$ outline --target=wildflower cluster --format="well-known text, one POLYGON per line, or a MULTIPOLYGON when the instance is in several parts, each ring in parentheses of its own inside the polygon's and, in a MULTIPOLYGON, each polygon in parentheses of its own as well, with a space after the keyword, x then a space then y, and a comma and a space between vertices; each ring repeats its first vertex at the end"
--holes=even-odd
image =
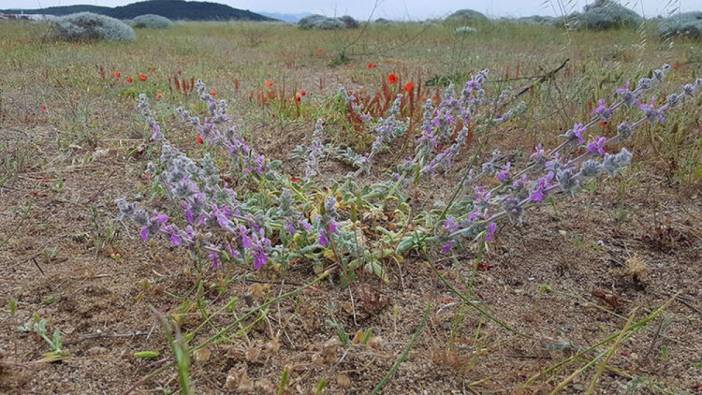
MULTIPOLYGON (((497 150, 477 169, 465 169, 467 175, 457 187, 456 198, 438 213, 431 210, 413 213, 399 187, 440 171, 447 171, 467 144, 469 133, 488 131, 523 111, 521 104, 504 111, 512 102, 508 90, 491 99, 482 87, 488 77, 487 71, 480 72, 468 81, 458 96, 450 86, 437 103, 426 101, 421 132, 416 141, 414 156, 400 164, 392 179, 360 187, 351 176, 324 187, 316 181, 323 158, 340 156, 340 150, 324 145, 324 121, 318 120, 310 146, 297 146, 296 155, 304 160, 304 181, 281 174, 278 165, 257 152, 243 137, 228 115, 227 103, 214 97, 200 80, 196 84, 197 92, 207 108, 207 115, 199 116, 182 109, 176 109, 181 119, 192 126, 208 149, 225 151, 230 159, 227 171, 220 171, 211 153, 204 154, 200 160, 193 160, 169 142, 151 113, 146 96, 140 97, 138 107, 152 131, 152 140, 162 148, 158 162, 147 165, 155 186, 171 203, 166 212, 148 212, 133 202, 118 200, 119 215, 136 223, 143 240, 162 234, 173 247, 187 248, 197 257, 207 257, 214 268, 228 261, 251 264, 257 270, 271 261, 286 264, 296 259, 318 261, 330 258, 353 270, 359 266, 383 277, 378 261, 393 256, 398 259, 412 249, 422 249, 428 242, 447 254, 465 240, 493 240, 500 220, 522 221, 527 207, 542 203, 552 196, 571 196, 599 175, 616 175, 632 161, 632 154, 625 148, 609 153, 608 147, 627 139, 645 122, 664 122, 666 113, 687 101, 702 90, 702 79, 683 86, 679 92, 670 95, 662 106, 643 97, 664 79, 670 68, 665 66, 653 72, 653 77, 640 80, 634 90, 626 86, 617 90, 614 104, 600 100, 589 121, 576 124, 563 134, 563 142, 549 151, 539 144, 521 170, 497 150), (641 110, 640 119, 621 121, 614 136, 595 136, 590 129, 603 119, 610 120, 621 107, 641 110), (414 229, 409 233, 402 231, 409 225, 414 229)), ((406 132, 407 122, 398 118, 399 96, 388 116, 367 120, 373 125, 374 141, 369 153, 364 155, 346 151, 347 156, 357 162, 360 171, 370 171, 373 160, 406 132)))

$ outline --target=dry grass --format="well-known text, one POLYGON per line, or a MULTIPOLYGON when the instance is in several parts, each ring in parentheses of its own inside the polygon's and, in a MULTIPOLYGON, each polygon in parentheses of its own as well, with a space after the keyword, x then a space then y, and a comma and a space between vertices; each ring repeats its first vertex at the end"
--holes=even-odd
MULTIPOLYGON (((549 391, 588 363, 593 365, 563 386, 568 393, 584 393, 596 372, 601 393, 694 393, 702 387, 701 287, 702 207, 699 202, 702 142, 699 104, 671 117, 665 126, 645 129, 632 144, 637 164, 624 174, 574 199, 535 209, 527 224, 502 228, 497 246, 482 258, 465 254, 432 263, 455 289, 447 288, 419 255, 388 267, 389 283, 363 275, 346 290, 331 278, 318 279, 304 265, 285 272, 264 271, 253 276, 246 268, 230 267, 218 272, 199 272, 189 259, 157 242, 144 244, 115 221, 114 198, 144 196, 149 186, 141 178, 147 155, 143 151, 144 127, 134 111, 136 93, 163 94, 154 111, 168 128, 169 138, 188 150, 197 150, 190 135, 176 125, 171 109, 177 105, 196 107, 196 97, 169 90, 168 77, 201 78, 232 103, 230 107, 258 148, 274 159, 286 160, 293 146, 309 138, 317 116, 335 118, 330 100, 339 84, 376 89, 389 71, 421 83, 440 76, 466 76, 487 66, 497 86, 528 84, 521 78, 544 73, 569 58, 569 67, 525 95, 529 114, 490 138, 490 143, 506 152, 523 152, 539 141, 553 145, 559 131, 586 116, 594 99, 668 61, 677 68, 663 92, 701 74, 700 43, 680 42, 671 49, 651 40, 642 48, 639 31, 564 33, 554 28, 495 24, 475 35, 456 37, 451 27, 411 24, 372 27, 357 38, 359 31, 320 33, 271 24, 184 23, 166 32, 141 32, 136 44, 70 44, 41 41, 42 26, 0 23, 0 202, 0 299, 18 301, 16 313, 0 312, 0 393, 21 393, 174 392, 179 386, 171 351, 149 306, 174 318, 196 355, 189 374, 196 393, 223 393, 234 387, 260 393, 277 391, 284 371, 288 377, 286 393, 312 393, 325 386, 327 393, 368 393, 384 378, 419 327, 426 305, 432 306, 426 326, 385 384, 385 393, 528 393, 549 391), (41 338, 15 329, 36 315, 48 320, 50 330, 61 329, 70 357, 59 363, 35 363, 47 349, 41 338), (249 99, 250 93, 261 89, 267 79, 288 94, 302 88, 308 93, 299 116, 249 99), (514 334, 475 311, 465 300, 473 302, 525 337, 514 334), (592 349, 559 369, 545 370, 609 337, 612 341, 592 349), (366 330, 373 332, 368 342, 335 340, 366 330), (133 357, 135 351, 160 350, 161 359, 145 360, 133 357), (634 325, 662 306, 666 308, 640 326, 634 325), (351 62, 333 67, 342 52, 351 62), (120 83, 110 78, 115 69, 122 73, 120 83), (206 341, 231 326, 215 343, 206 341), (146 83, 136 79, 139 71, 148 75, 146 83), (126 85, 127 74, 137 81, 126 85)), ((454 178, 450 177, 432 179, 418 194, 436 199, 446 198, 454 178)), ((363 138, 339 129, 331 132, 350 145, 363 138)), ((333 163, 324 165, 332 175, 345 172, 333 163)))

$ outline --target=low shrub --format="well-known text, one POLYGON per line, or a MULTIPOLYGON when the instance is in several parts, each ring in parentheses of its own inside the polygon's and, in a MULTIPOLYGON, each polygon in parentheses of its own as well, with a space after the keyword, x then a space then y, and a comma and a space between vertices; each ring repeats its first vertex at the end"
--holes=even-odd
POLYGON ((659 35, 664 38, 673 37, 685 37, 697 39, 702 39, 702 12, 696 11, 698 12, 687 12, 674 15, 661 21, 659 25, 659 35))
POLYGON ((573 15, 573 19, 577 22, 577 27, 582 29, 599 30, 603 30, 626 27, 634 27, 640 25, 643 21, 642 17, 632 10, 610 0, 598 0, 590 5, 586 5, 583 13, 573 15))
POLYGON ((165 17, 159 15, 151 14, 144 14, 136 17, 131 21, 131 25, 135 28, 140 28, 163 29, 168 28, 172 26, 173 22, 169 19, 165 17))
POLYGON ((477 11, 469 9, 462 9, 457 11, 456 11, 447 17, 444 21, 451 23, 484 23, 489 21, 488 17, 481 13, 477 11))
POLYGON ((298 23, 298 27, 302 29, 309 30, 313 29, 322 30, 328 30, 341 29, 346 27, 344 23, 337 18, 332 18, 321 15, 311 15, 301 19, 298 23))
POLYGON ((359 27, 360 25, 358 21, 352 17, 348 15, 343 16, 338 19, 343 23, 346 28, 354 29, 359 27))
POLYGON ((455 29, 455 33, 458 35, 467 35, 476 33, 479 31, 475 28, 470 26, 462 26, 455 29))
POLYGON ((52 26, 50 36, 56 39, 70 41, 91 41, 96 40, 119 41, 135 41, 136 35, 132 27, 116 19, 102 15, 88 12, 82 12, 61 17, 51 22, 52 26))

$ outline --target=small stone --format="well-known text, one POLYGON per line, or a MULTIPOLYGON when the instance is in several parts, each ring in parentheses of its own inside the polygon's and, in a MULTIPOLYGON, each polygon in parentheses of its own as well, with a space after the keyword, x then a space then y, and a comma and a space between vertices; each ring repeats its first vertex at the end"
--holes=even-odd
POLYGON ((211 351, 207 348, 201 348, 203 349, 196 350, 194 353, 194 357, 195 361, 201 363, 206 362, 210 359, 211 353, 211 351))
POLYGON ((336 378, 337 382, 338 385, 343 388, 350 388, 351 384, 351 380, 350 379, 347 375, 341 373, 339 374, 338 374, 336 378))

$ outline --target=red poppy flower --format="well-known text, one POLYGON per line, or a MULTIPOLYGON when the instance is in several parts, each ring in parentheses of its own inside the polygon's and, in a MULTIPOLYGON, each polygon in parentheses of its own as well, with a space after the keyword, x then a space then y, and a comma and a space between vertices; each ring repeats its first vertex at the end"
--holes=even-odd
POLYGON ((48 112, 47 107, 45 104, 41 104, 40 107, 40 112, 45 114, 46 113, 48 112))
POLYGON ((293 183, 297 183, 295 184, 302 182, 302 179, 301 179, 297 177, 290 177, 290 181, 293 183))
POLYGON ((146 74, 142 73, 139 73, 138 77, 140 81, 144 82, 147 81, 148 78, 146 74))
POLYGON ((414 83, 410 81, 411 82, 406 83, 404 87, 404 90, 409 94, 411 94, 413 91, 415 87, 415 85, 414 83))
POLYGON ((367 67, 369 70, 374 69, 377 67, 377 64, 372 63, 368 63, 367 66, 367 67))
POLYGON ((119 71, 113 71, 113 73, 112 74, 115 79, 118 80, 121 78, 121 72, 119 71))
POLYGON ((271 80, 265 80, 264 82, 264 86, 269 89, 273 87, 274 82, 271 80))
POLYGON ((126 79, 127 83, 131 84, 133 82, 133 78, 130 76, 129 75, 126 79))
POLYGON ((399 78, 397 74, 393 73, 390 73, 387 78, 389 84, 393 85, 398 83, 399 82, 399 78))
POLYGON ((203 144, 204 142, 204 141, 201 135, 199 134, 197 134, 195 138, 196 145, 197 144, 203 144))
POLYGON ((304 90, 300 90, 296 92, 295 97, 295 101, 300 104, 302 97, 306 96, 306 92, 304 90))
POLYGON ((217 90, 214 88, 212 88, 209 93, 212 97, 216 97, 217 95, 217 90))

